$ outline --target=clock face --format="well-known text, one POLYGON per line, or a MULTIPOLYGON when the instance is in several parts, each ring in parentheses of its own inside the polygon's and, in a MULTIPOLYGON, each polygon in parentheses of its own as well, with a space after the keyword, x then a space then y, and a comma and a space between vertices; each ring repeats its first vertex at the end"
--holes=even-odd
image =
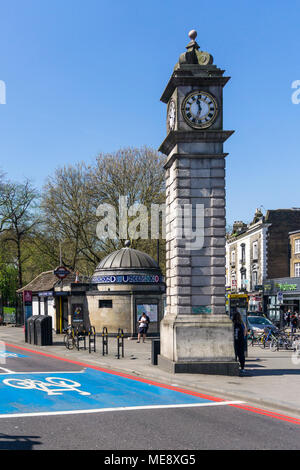
POLYGON ((176 106, 174 101, 172 99, 169 104, 168 110, 167 119, 168 130, 170 131, 175 129, 176 111, 176 106))
POLYGON ((216 99, 210 94, 206 92, 196 91, 188 94, 185 98, 182 104, 182 113, 185 120, 190 126, 196 128, 200 128, 200 129, 209 127, 215 120, 217 116, 218 110, 216 99))

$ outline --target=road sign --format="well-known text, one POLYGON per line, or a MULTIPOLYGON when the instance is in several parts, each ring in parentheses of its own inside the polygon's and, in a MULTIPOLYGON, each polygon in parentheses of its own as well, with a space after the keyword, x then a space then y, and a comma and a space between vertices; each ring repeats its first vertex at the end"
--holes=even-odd
POLYGON ((283 301, 283 294, 280 290, 277 294, 277 299, 278 303, 282 303, 283 301))
POLYGON ((66 268, 64 266, 60 266, 54 270, 54 273, 59 279, 63 279, 68 276, 69 273, 70 275, 70 271, 66 268))

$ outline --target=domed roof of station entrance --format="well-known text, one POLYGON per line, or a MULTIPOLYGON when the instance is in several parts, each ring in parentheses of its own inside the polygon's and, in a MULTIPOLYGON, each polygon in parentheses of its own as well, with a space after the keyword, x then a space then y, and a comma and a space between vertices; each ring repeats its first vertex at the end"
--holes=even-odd
POLYGON ((135 249, 129 247, 131 242, 127 241, 124 248, 111 253, 102 260, 98 265, 96 269, 96 272, 104 270, 118 270, 122 269, 129 270, 154 270, 156 271, 160 269, 158 264, 152 257, 145 253, 135 249))

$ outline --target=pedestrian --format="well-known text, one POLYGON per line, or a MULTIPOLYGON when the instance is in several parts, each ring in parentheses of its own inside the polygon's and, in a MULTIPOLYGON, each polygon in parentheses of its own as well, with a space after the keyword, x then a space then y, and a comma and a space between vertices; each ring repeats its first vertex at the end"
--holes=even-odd
POLYGON ((287 326, 289 327, 290 326, 291 316, 291 310, 289 309, 287 313, 287 326))
POLYGON ((298 319, 295 313, 294 313, 291 318, 291 333, 296 333, 298 325, 298 319))
POLYGON ((138 339, 137 343, 140 343, 140 338, 142 334, 143 336, 143 343, 145 343, 146 336, 150 321, 150 318, 146 314, 144 311, 140 317, 139 316, 138 323, 139 321, 138 339))
POLYGON ((285 311, 283 314, 283 327, 286 327, 288 324, 288 312, 285 311))
POLYGON ((239 312, 235 312, 232 319, 233 320, 234 336, 234 346, 236 361, 238 358, 240 365, 241 369, 240 371, 240 375, 244 375, 245 371, 244 372, 245 362, 245 343, 247 332, 246 328, 242 320, 241 314, 239 312))

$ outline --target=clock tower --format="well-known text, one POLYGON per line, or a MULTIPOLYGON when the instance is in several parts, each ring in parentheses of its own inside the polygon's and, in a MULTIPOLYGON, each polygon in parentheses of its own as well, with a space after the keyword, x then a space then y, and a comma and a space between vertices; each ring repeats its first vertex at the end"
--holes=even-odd
POLYGON ((201 51, 196 41, 197 32, 193 30, 189 33, 190 40, 185 53, 181 54, 160 100, 167 104, 167 135, 159 150, 166 155, 165 167, 166 175, 166 231, 167 257, 166 262, 167 304, 165 316, 161 323, 161 350, 158 360, 158 366, 171 372, 237 375, 239 368, 234 356, 232 323, 225 311, 225 158, 227 154, 223 152, 223 144, 234 132, 223 130, 223 88, 230 78, 224 76, 224 71, 213 64, 213 58, 209 53, 201 51))

